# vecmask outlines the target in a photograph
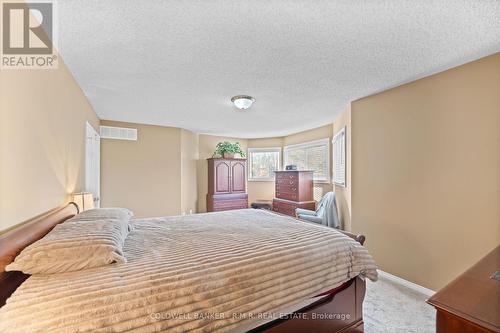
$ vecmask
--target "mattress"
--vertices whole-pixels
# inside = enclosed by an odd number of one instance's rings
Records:
[[[0,310],[0,332],[84,332],[88,331],[111,332],[156,332],[160,331],[179,332],[221,332],[236,331],[250,323],[249,314],[273,313],[308,301],[322,292],[334,288],[359,275],[373,280],[377,279],[376,265],[367,250],[354,240],[333,229],[302,222],[262,210],[245,209],[241,210],[183,216],[140,219],[131,221],[133,228],[125,241],[124,252],[127,262],[73,272],[59,274],[31,276],[19,287]]]

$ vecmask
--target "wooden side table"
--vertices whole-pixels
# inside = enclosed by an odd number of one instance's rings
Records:
[[[477,263],[430,298],[427,302],[435,307],[437,311],[436,322],[436,333],[447,333],[458,332],[462,333],[485,332],[500,332],[500,281],[492,278],[493,274],[500,269],[500,246],[499,246],[491,252]]]

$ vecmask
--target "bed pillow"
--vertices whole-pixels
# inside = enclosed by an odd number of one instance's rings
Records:
[[[27,274],[51,274],[82,270],[114,263],[125,263],[126,259],[122,251],[124,242],[129,232],[128,223],[118,219],[103,219],[88,221],[81,223],[62,223],[55,226],[46,236],[27,247],[18,255],[12,263],[6,266],[6,271],[21,271]]]
[[[92,209],[84,211],[76,215],[72,218],[66,222],[87,221],[91,221],[105,219],[118,219],[124,221],[128,223],[133,216],[133,212],[128,209],[124,208],[99,208],[95,209]]]

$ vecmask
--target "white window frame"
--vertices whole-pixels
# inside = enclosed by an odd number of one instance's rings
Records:
[[[303,148],[308,148],[321,145],[326,145],[327,149],[326,163],[327,165],[326,179],[316,180],[315,178],[314,181],[316,183],[330,183],[331,172],[330,163],[330,138],[325,138],[323,139],[315,140],[302,143],[284,146],[283,153],[283,170],[287,164],[287,152],[292,149]],[[306,163],[307,165],[307,160]]]
[[[252,153],[269,152],[273,152],[278,153],[278,170],[280,170],[281,166],[281,162],[282,148],[280,147],[270,147],[266,148],[248,148],[247,150],[248,162],[248,170],[247,177],[248,181],[273,181],[275,180],[275,176],[269,177],[252,177],[251,175],[252,159]]]
[[[332,140],[333,154],[333,183],[338,186],[347,187],[347,181],[346,183],[347,175],[347,134],[346,127],[342,127],[334,136]]]

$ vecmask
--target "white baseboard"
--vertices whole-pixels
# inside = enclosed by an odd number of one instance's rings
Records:
[[[430,297],[435,294],[435,291],[401,278],[399,277],[386,272],[379,269],[378,272],[379,276],[385,278],[390,281],[401,285],[413,290],[421,293],[427,296],[428,297]]]

